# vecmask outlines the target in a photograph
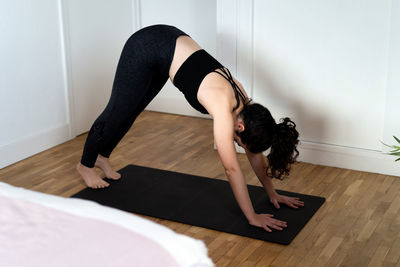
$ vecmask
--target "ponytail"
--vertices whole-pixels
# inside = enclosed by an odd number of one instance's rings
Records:
[[[267,158],[269,162],[269,165],[267,169],[267,175],[273,178],[282,179],[282,176],[289,174],[291,164],[295,162],[299,154],[297,147],[299,141],[298,139],[299,135],[296,129],[296,124],[289,118],[283,118],[279,124],[275,124],[274,131],[271,144],[271,149],[269,154]]]
[[[271,149],[269,154],[267,157],[269,163],[266,171],[268,176],[272,178],[282,179],[283,175],[288,175],[290,170],[290,165],[295,162],[299,154],[297,148],[299,134],[295,128],[296,124],[288,118],[281,119],[281,123],[277,124],[268,109],[261,105],[256,103],[250,103],[245,105],[239,115],[242,119],[245,126],[244,131],[237,133],[248,150],[253,153],[259,153],[265,151],[269,148]]]

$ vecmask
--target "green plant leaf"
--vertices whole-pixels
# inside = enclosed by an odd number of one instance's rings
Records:
[[[380,141],[383,145],[388,146],[390,146],[384,143],[384,142]]]
[[[384,154],[396,156],[400,156],[400,146],[396,145],[390,145],[383,143],[385,142],[380,141],[381,143],[387,147],[391,148],[392,150],[389,152],[388,152]],[[400,144],[400,139],[393,135],[394,139]],[[396,159],[395,162],[400,161],[400,157]]]
[[[394,148],[392,146],[385,143],[381,141],[382,144],[387,147],[392,148]]]
[[[396,141],[400,144],[400,139],[399,139],[395,136],[393,136]]]

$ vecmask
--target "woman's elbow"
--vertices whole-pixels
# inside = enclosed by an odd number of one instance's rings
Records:
[[[225,169],[225,173],[227,177],[232,177],[236,175],[236,174],[240,172],[240,170],[238,168],[234,167],[228,167],[226,168]]]

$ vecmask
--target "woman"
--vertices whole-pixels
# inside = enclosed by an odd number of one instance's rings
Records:
[[[272,203],[278,208],[280,202],[294,208],[304,205],[299,199],[280,195],[275,192],[270,177],[280,178],[283,174],[288,174],[290,165],[299,154],[296,148],[298,135],[294,123],[287,118],[277,125],[268,110],[259,104],[251,104],[241,84],[233,78],[229,71],[205,51],[185,33],[173,26],[161,25],[154,25],[142,29],[133,34],[125,44],[118,64],[110,100],[104,111],[96,120],[90,130],[86,141],[81,161],[77,166],[78,171],[87,185],[92,188],[101,188],[109,186],[94,170],[95,166],[101,168],[108,178],[119,179],[120,175],[112,169],[108,159],[112,151],[129,129],[136,118],[157,94],[169,78],[184,94],[188,102],[200,112],[210,114],[213,119],[213,131],[217,149],[237,202],[251,225],[261,227],[268,231],[272,229],[282,230],[286,226],[285,222],[274,219],[268,214],[256,214],[251,203],[243,174],[239,166],[234,145],[234,141],[244,148],[254,171],[264,186]],[[271,147],[268,167],[261,152]]]

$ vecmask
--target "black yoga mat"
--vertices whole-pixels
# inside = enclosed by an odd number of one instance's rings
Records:
[[[229,183],[225,181],[180,173],[132,165],[128,165],[119,171],[123,178],[117,181],[106,179],[111,185],[106,189],[94,189],[86,188],[71,197],[91,200],[104,205],[130,212],[212,229],[257,239],[284,244],[289,244],[324,202],[325,198],[277,190],[279,194],[298,197],[305,202],[305,206],[297,209],[293,209],[283,205],[278,210],[270,203],[266,193],[262,187],[249,185],[248,189],[256,213],[272,213],[275,218],[287,221],[288,227],[281,231],[274,230],[271,234],[261,228],[251,226],[241,211],[233,195]]]

